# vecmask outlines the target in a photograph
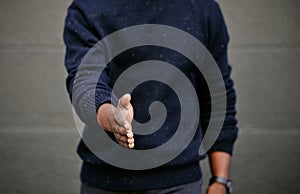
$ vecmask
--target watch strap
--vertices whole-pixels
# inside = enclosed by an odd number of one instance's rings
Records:
[[[209,186],[216,182],[222,184],[226,187],[227,193],[231,193],[232,191],[232,184],[231,180],[224,177],[218,176],[214,176],[210,178],[209,182]]]

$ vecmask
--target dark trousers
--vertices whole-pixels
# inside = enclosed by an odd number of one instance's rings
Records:
[[[168,193],[177,194],[201,194],[202,184],[202,180],[198,180],[200,181],[185,184],[174,186],[167,188],[160,189],[156,189],[141,191],[134,191],[126,192],[112,191],[106,190],[90,187],[84,184],[81,184],[81,194],[170,194]]]

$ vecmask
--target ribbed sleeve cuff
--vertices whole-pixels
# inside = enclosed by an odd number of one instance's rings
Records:
[[[116,104],[117,102],[117,98],[110,91],[102,90],[96,90],[96,94],[94,90],[89,90],[82,96],[78,102],[77,107],[75,107],[80,118],[84,123],[94,126],[99,127],[97,120],[97,111],[100,106],[105,103],[109,103]]]
[[[233,132],[229,134],[227,132],[226,136],[222,136],[222,132],[219,137],[212,147],[209,149],[208,153],[214,152],[217,151],[225,152],[231,154],[229,155],[233,155],[233,152],[234,144],[237,138],[238,129],[236,128],[234,128]]]

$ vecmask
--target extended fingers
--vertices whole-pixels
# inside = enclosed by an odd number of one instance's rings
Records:
[[[118,125],[117,125],[113,127],[113,132],[116,139],[119,144],[125,147],[129,148],[133,148],[134,146],[134,142],[133,133]]]
[[[127,134],[127,130],[123,127],[117,124],[116,123],[113,127],[113,132],[116,133],[121,134],[119,135],[126,136]]]
[[[135,139],[131,138],[130,139],[126,137],[116,133],[115,136],[116,139],[119,144],[127,148],[133,148],[134,146],[134,140]]]
[[[117,140],[122,142],[125,143],[131,144],[134,143],[134,138],[129,138],[125,136],[119,135],[121,134],[116,133],[115,136]]]

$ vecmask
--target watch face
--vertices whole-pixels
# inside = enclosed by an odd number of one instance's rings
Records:
[[[232,193],[233,191],[233,186],[231,181],[228,181],[227,183],[227,187],[228,193]]]

